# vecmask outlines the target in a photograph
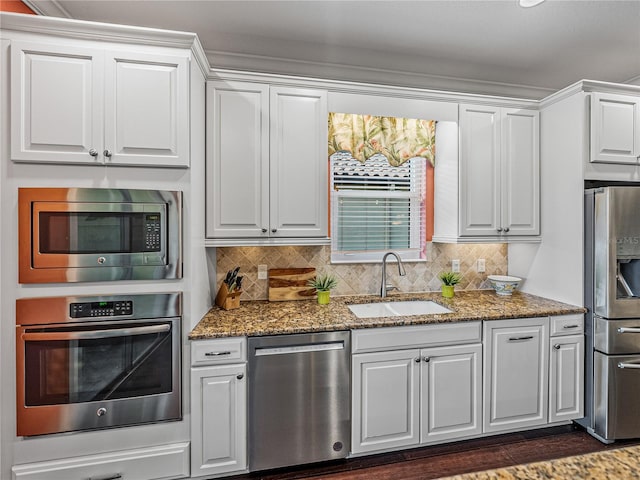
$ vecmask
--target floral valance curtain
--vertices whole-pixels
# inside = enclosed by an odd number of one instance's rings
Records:
[[[435,161],[435,121],[429,120],[336,113],[331,112],[329,116],[329,155],[341,151],[347,151],[356,159],[363,162],[375,154],[383,154],[388,160],[390,165],[397,166],[401,165],[413,157],[425,157],[433,166]]]

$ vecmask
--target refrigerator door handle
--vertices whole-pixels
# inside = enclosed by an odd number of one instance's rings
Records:
[[[640,362],[636,363],[637,362],[619,362],[617,366],[621,369],[626,369],[624,368],[631,369],[640,369]]]
[[[619,327],[617,330],[618,333],[640,333],[640,328],[628,327]]]

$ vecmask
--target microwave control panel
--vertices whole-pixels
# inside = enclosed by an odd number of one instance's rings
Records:
[[[150,252],[161,251],[161,218],[160,214],[146,214],[144,221],[144,230],[145,240],[144,251]]]
[[[133,301],[110,301],[94,302],[72,303],[70,305],[70,318],[101,317],[133,315]]]

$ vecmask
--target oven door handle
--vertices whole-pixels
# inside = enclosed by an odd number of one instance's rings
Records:
[[[155,325],[118,329],[100,330],[81,332],[26,332],[21,337],[26,341],[54,341],[77,340],[85,340],[118,337],[122,337],[149,334],[162,333],[170,331],[171,327],[169,324],[164,324],[160,325]]]
[[[621,369],[626,369],[624,368],[633,369],[640,369],[640,362],[619,362],[617,366]]]

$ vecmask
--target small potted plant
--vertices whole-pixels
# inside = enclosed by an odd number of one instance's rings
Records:
[[[461,281],[461,276],[459,273],[450,271],[444,271],[439,274],[439,278],[442,283],[442,296],[446,298],[452,298],[454,295],[454,286]]]
[[[330,299],[330,290],[337,286],[337,279],[333,276],[328,274],[324,274],[326,275],[317,276],[312,279],[308,280],[308,285],[316,290],[318,304],[324,305],[329,303]]]

